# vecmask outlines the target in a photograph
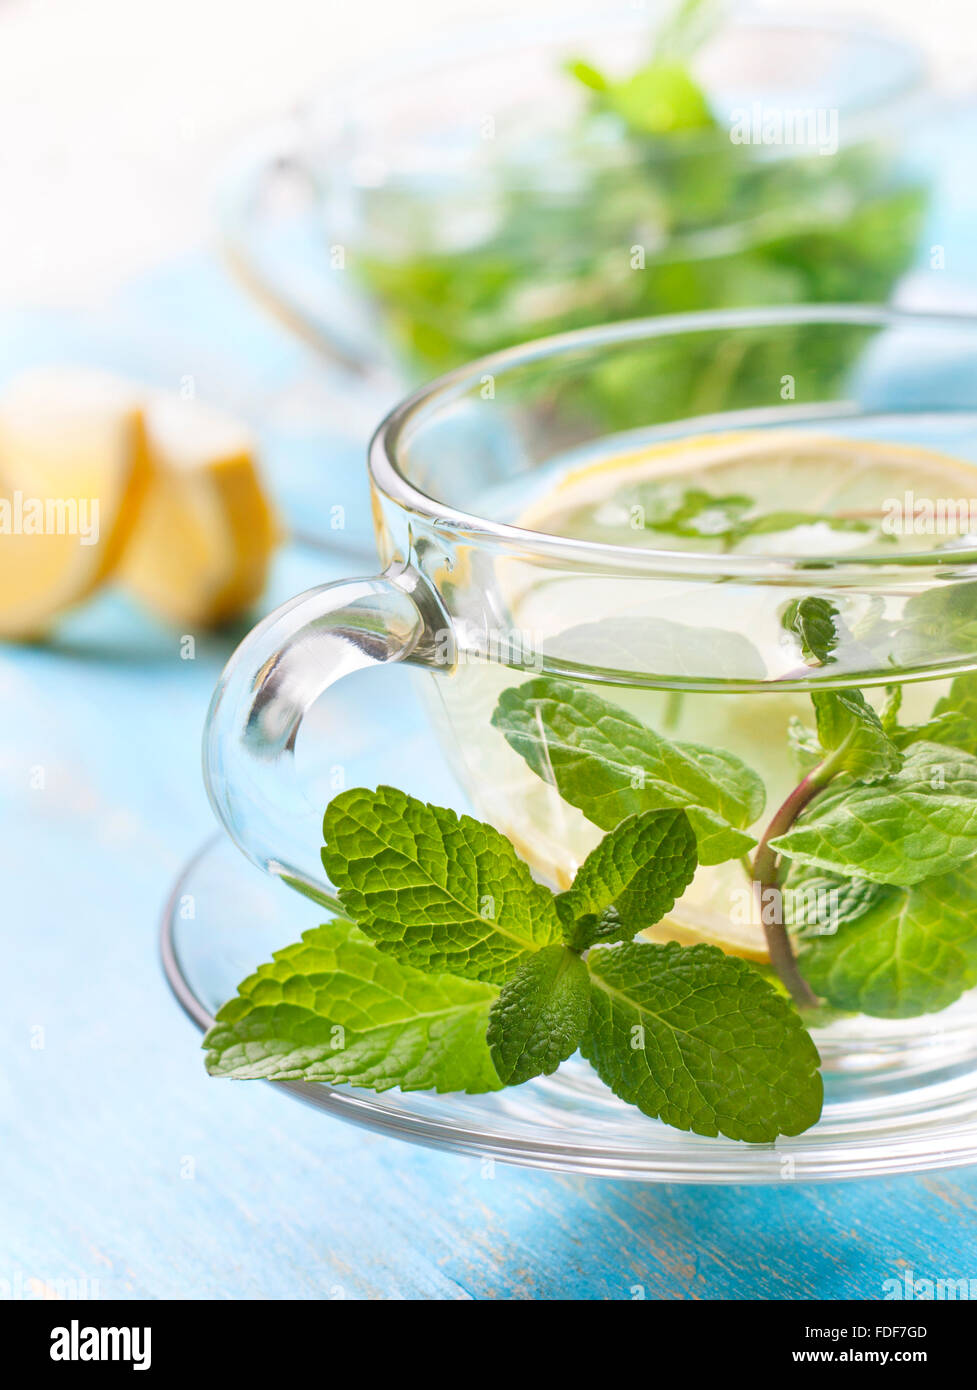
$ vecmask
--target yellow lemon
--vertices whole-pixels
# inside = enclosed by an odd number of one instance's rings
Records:
[[[170,394],[154,393],[145,406],[151,465],[150,491],[139,524],[129,541],[121,568],[121,580],[134,595],[168,619],[178,623],[212,625],[233,617],[260,597],[280,531],[261,484],[253,443],[247,429],[220,411]]]
[[[0,637],[29,639],[44,634],[59,615],[83,599],[115,571],[139,515],[149,480],[149,458],[142,412],[133,391],[102,373],[47,369],[26,373],[8,383],[0,394]]]

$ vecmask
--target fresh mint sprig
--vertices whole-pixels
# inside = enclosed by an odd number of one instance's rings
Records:
[[[630,944],[635,932],[656,924],[685,890],[697,866],[696,839],[687,813],[674,807],[627,816],[595,847],[567,892],[557,895],[535,882],[506,839],[490,826],[382,786],[374,792],[358,788],[336,797],[325,813],[323,860],[349,919],[320,926],[244,982],[205,1038],[210,1072],[230,1077],[343,1081],[380,1090],[395,1086],[479,1092],[549,1074],[579,1047],[611,1088],[649,1115],[698,1133],[764,1142],[805,1129],[821,1112],[818,1054],[791,1005],[748,964],[729,961],[719,950]]]
[[[696,840],[688,817],[683,811],[647,811],[627,818],[605,836],[580,867],[571,888],[558,895],[555,903],[564,925],[564,939],[574,950],[584,950],[595,944],[630,940],[640,931],[657,922],[669,912],[692,880],[697,865]]]

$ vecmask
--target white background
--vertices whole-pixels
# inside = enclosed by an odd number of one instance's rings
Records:
[[[213,177],[236,139],[351,67],[403,45],[418,49],[433,32],[527,9],[508,0],[0,0],[0,303],[98,305],[124,277],[201,244],[213,234]],[[830,12],[877,18],[925,47],[938,81],[947,88],[977,90],[977,7],[974,0],[879,0],[801,5],[771,0],[762,8],[791,15]],[[567,0],[528,0],[538,10],[567,8]]]

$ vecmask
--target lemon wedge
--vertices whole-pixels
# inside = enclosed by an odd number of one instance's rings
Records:
[[[0,637],[21,639],[41,637],[62,613],[81,601],[115,571],[138,518],[149,480],[148,451],[142,412],[134,392],[111,376],[89,371],[47,369],[28,372],[10,381],[0,393]]]
[[[258,598],[264,587],[271,557],[280,534],[260,480],[253,442],[247,430],[232,418],[211,407],[167,393],[154,393],[147,399],[145,409],[151,467],[149,493],[139,524],[128,542],[120,573],[123,584],[140,600],[171,621],[184,624],[214,625],[235,616]]]

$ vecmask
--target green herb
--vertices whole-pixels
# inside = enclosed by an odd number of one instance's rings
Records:
[[[747,495],[735,494],[715,496],[700,488],[680,488],[674,485],[641,488],[638,492],[636,504],[642,508],[644,528],[681,537],[703,539],[738,537],[745,517],[755,507],[754,499]]]
[[[305,933],[301,942],[282,950],[239,986],[237,996],[222,1007],[205,1039],[208,1071],[217,1076],[347,1083],[380,1091],[389,1089],[484,1092],[500,1087],[484,1036],[497,990],[490,984],[421,971],[383,954],[350,922],[336,920]]]
[[[870,522],[854,518],[825,516],[798,511],[764,511],[757,499],[745,494],[713,495],[701,488],[682,488],[675,484],[644,486],[636,492],[634,505],[640,507],[644,529],[680,537],[705,541],[720,540],[727,551],[754,536],[786,532],[801,526],[822,525],[832,530],[869,533],[879,529]]]
[[[665,59],[655,59],[624,80],[611,80],[586,63],[578,61],[570,65],[569,72],[596,94],[595,109],[617,116],[631,135],[662,136],[677,132],[712,130],[716,124],[703,91],[683,64]]]
[[[782,618],[783,629],[797,638],[804,661],[810,664],[826,665],[834,660],[834,653],[840,641],[840,617],[837,607],[828,600],[815,597],[808,597],[789,603]]]
[[[647,810],[685,809],[697,837],[699,862],[710,865],[743,855],[756,841],[744,830],[761,815],[765,797],[762,780],[734,755],[693,744],[668,741],[620,708],[567,682],[542,677],[502,693],[492,721],[538,776],[554,785],[562,797],[603,830],[614,829],[624,817]]]
[[[205,1038],[208,1069],[220,1076],[340,1082],[383,1090],[393,1086],[479,1092],[549,1074],[580,1046],[609,1086],[648,1114],[699,1133],[762,1141],[798,1132],[817,1119],[822,1101],[817,1052],[793,1008],[755,969],[714,949],[593,944],[653,926],[686,888],[696,867],[695,839],[687,814],[675,809],[637,814],[616,827],[587,859],[571,889],[557,897],[533,881],[507,841],[487,825],[383,787],[344,792],[331,803],[324,818],[324,862],[350,921],[333,921],[313,931],[244,981]],[[501,909],[487,920],[472,908],[488,899]]]
[[[945,899],[963,879],[957,871],[977,856],[977,755],[977,675],[958,676],[925,725],[909,730],[899,725],[901,698],[890,691],[882,718],[858,689],[815,689],[812,694],[817,733],[794,719],[788,733],[804,775],[767,824],[747,869],[757,894],[772,967],[802,1013],[818,1010],[818,992],[831,1008],[898,1016],[930,1010],[970,986],[965,968],[970,936],[977,940],[977,921],[965,896]],[[615,705],[565,683],[541,677],[502,694],[492,720],[534,771],[596,824],[610,828],[620,816],[681,802],[699,841],[699,862],[712,863],[744,855],[737,841],[763,812],[762,788],[747,767],[717,750],[668,742]],[[805,598],[786,609],[783,626],[797,638],[807,664],[830,666],[849,634],[835,603]],[[874,987],[854,988],[867,950],[883,953],[889,943],[902,988],[880,966]],[[791,920],[790,903],[799,895],[815,904],[814,916]],[[596,942],[601,915],[578,913]],[[928,987],[911,987],[913,961]],[[702,775],[711,758],[721,758],[711,779]],[[835,960],[854,963],[847,977]]]
[[[831,755],[832,768],[867,781],[875,781],[897,771],[902,763],[902,757],[885,732],[880,718],[858,690],[816,691],[811,695],[816,715],[818,739],[823,750]]]
[[[818,1053],[790,1002],[778,996],[749,964],[704,944],[685,949],[676,945],[629,944],[594,951],[589,961],[592,989],[591,1020],[581,1050],[607,1085],[642,1111],[680,1129],[761,1143],[803,1131],[818,1120],[823,1102]]]
[[[784,879],[784,890],[791,905],[791,925],[797,938],[802,941],[810,938],[836,934],[841,924],[848,925],[858,920],[884,900],[898,894],[901,890],[892,885],[882,884],[855,876],[851,877],[833,873],[797,861],[791,863]]]
[[[578,870],[571,888],[558,896],[556,904],[563,922],[566,943],[580,951],[598,942],[629,940],[639,931],[666,916],[693,878],[697,862],[696,842],[688,816],[680,811],[651,811],[628,817],[604,837]]]
[[[787,737],[789,746],[794,753],[797,764],[805,774],[822,760],[823,752],[816,733],[802,722],[797,716],[791,716],[788,724]]]
[[[929,741],[955,747],[973,756],[977,756],[977,675],[965,674],[954,679],[949,694],[936,702],[930,719],[921,725],[900,728],[896,724],[894,735],[897,745],[902,748],[921,741]]]
[[[581,957],[566,946],[557,945],[544,948],[532,955],[503,987],[489,1017],[487,1039],[496,1070],[504,1085],[516,1085],[539,1075],[549,1074],[576,1051],[587,1025],[590,1011],[590,986],[588,969]]]
[[[885,1018],[907,1018],[944,1009],[977,982],[977,888],[965,874],[929,879],[905,890],[887,892],[867,911],[849,915],[835,934],[812,939],[800,954],[799,964],[814,989],[837,1007]]]
[[[790,829],[772,839],[771,848],[792,859],[842,873],[851,873],[883,883],[908,886],[954,869],[977,854],[977,759],[950,747],[921,742],[909,748],[902,768],[880,781],[864,783],[845,774],[820,794]]]
[[[492,722],[532,770],[606,833],[581,866],[571,887],[558,895],[536,881],[509,841],[490,826],[387,787],[346,791],[331,802],[325,814],[323,862],[337,896],[303,880],[291,886],[343,916],[314,930],[245,980],[205,1038],[208,1068],[215,1075],[478,1093],[550,1074],[578,1048],[619,1097],[676,1128],[754,1142],[800,1133],[818,1119],[822,1097],[817,1050],[803,1026],[851,1012],[902,1019],[944,1009],[977,980],[977,711],[977,673],[958,676],[922,725],[902,726],[900,688],[889,689],[881,716],[857,688],[813,688],[815,730],[794,719],[788,735],[801,763],[802,778],[755,836],[765,803],[764,783],[741,761],[723,750],[671,741],[602,696],[545,676],[502,692]],[[707,946],[654,945],[632,939],[673,911],[701,864],[740,859],[760,898],[771,966],[759,968]],[[807,666],[840,668],[851,635],[831,600],[806,599],[788,606],[783,621]]]
[[[557,129],[539,133],[548,165],[573,170],[573,192],[555,191],[547,178],[528,186],[524,170],[538,152],[514,131],[499,130],[491,210],[485,231],[458,245],[440,235],[454,220],[427,197],[408,198],[407,215],[366,229],[352,268],[384,312],[388,330],[411,365],[424,376],[527,339],[612,320],[761,303],[882,302],[913,258],[927,205],[923,181],[896,170],[890,151],[858,141],[823,160],[781,152],[777,158],[730,140],[690,64],[699,45],[717,28],[717,6],[680,5],[663,27],[654,51],[630,73],[610,75],[584,56],[567,65],[567,94],[580,96],[580,109]],[[609,360],[570,385],[572,407],[623,427],[757,404],[757,383],[778,382],[792,348],[783,335],[774,348],[744,342],[743,355],[708,369],[690,359],[690,348],[664,345],[650,371],[646,356]],[[845,375],[853,352],[852,335],[815,351],[809,329],[796,332],[796,351],[805,350],[805,393],[817,400]],[[632,262],[635,247],[648,254],[638,268]]]
[[[561,939],[561,924],[550,892],[534,880],[508,840],[491,826],[443,808],[429,806],[391,787],[379,787],[375,793],[356,787],[332,800],[324,819],[323,864],[346,912],[380,949],[424,970],[437,970],[488,981],[501,981],[534,950]]]
[[[909,668],[944,662],[955,657],[970,658],[977,647],[977,582],[962,583],[956,582],[943,586],[934,586],[910,597],[905,604],[902,621],[893,641],[893,656],[900,666]]]

